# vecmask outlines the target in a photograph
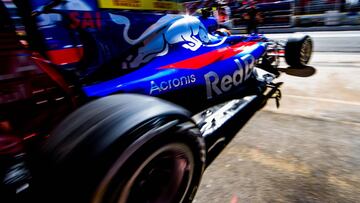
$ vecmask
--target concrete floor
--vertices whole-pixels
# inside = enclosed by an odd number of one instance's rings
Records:
[[[309,68],[302,70],[287,69],[285,62],[281,64],[282,76],[277,80],[285,82],[282,88],[283,96],[280,109],[276,109],[274,102],[270,101],[264,109],[256,114],[205,172],[202,182],[194,202],[199,203],[215,203],[228,202],[232,203],[249,202],[360,202],[360,196],[360,53],[358,45],[360,41],[360,32],[352,32],[352,37],[342,37],[343,32],[328,32],[326,33],[313,33],[316,50]],[[287,35],[271,35],[279,39]],[[345,42],[349,48],[341,49]],[[333,49],[328,48],[333,43]]]

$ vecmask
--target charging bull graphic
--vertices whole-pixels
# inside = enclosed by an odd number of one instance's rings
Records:
[[[194,51],[198,50],[201,46],[205,45],[211,41],[211,37],[202,23],[196,17],[172,15],[166,15],[158,20],[158,21],[147,29],[141,36],[136,39],[131,39],[128,35],[130,24],[129,19],[121,15],[109,14],[113,22],[120,25],[125,25],[123,33],[123,37],[126,42],[132,45],[135,45],[142,42],[144,45],[138,49],[138,52],[136,56],[130,55],[124,63],[122,68],[134,68],[138,67],[142,64],[147,62],[157,56],[162,56],[168,54],[169,45],[173,45],[178,43],[182,43],[182,47],[189,50]]]
[[[218,46],[224,42],[225,38],[218,44],[210,43],[218,39],[208,33],[207,29],[198,18],[191,16],[186,16],[169,14],[165,15],[161,14],[154,14],[154,19],[151,18],[151,14],[145,13],[147,20],[143,25],[136,24],[139,20],[133,20],[131,16],[144,15],[141,13],[124,12],[110,13],[106,10],[96,10],[94,4],[81,0],[69,0],[56,6],[54,10],[66,11],[61,15],[57,13],[48,13],[39,15],[37,19],[37,23],[39,30],[43,30],[47,44],[53,49],[61,49],[71,47],[80,46],[83,41],[76,39],[73,33],[79,31],[74,29],[83,29],[92,28],[86,31],[92,32],[94,37],[102,36],[95,40],[108,50],[121,50],[124,48],[124,53],[129,45],[134,48],[125,58],[120,66],[122,69],[137,68],[158,56],[165,56],[169,51],[171,45],[179,44],[181,47],[190,51],[195,51],[204,46]],[[132,37],[130,30],[144,25],[145,31],[140,31],[140,36],[136,37]],[[121,28],[116,31],[120,33],[106,33],[109,29],[101,29],[118,26]],[[62,15],[68,15],[67,16],[70,21],[70,26],[65,26],[61,22],[64,20]],[[109,58],[118,56],[116,51],[114,51],[114,56],[109,56]],[[42,6],[35,10],[43,10]],[[70,28],[75,30],[66,30]],[[116,42],[111,44],[108,42]],[[106,38],[106,40],[101,39]]]

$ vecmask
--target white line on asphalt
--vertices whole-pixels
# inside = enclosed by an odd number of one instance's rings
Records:
[[[311,100],[316,101],[327,102],[341,104],[351,105],[360,106],[360,102],[356,102],[346,101],[331,99],[323,98],[310,97],[294,95],[286,95],[286,97],[299,98],[297,99]]]

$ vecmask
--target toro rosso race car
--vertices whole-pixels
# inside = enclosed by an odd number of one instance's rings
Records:
[[[274,41],[262,35],[234,36],[227,31],[213,29],[217,24],[206,19],[175,13],[182,4],[172,1],[159,1],[55,0],[16,0],[0,2],[1,15],[0,78],[0,202],[89,202],[93,203],[192,202],[205,169],[256,111],[262,108],[270,98],[280,99],[280,83],[272,82],[279,74],[277,68],[280,58],[284,57],[290,66],[298,68],[304,67],[310,60],[312,49],[312,41],[309,36],[295,35],[285,42]]]

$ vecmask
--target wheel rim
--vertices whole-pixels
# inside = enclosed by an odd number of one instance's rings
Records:
[[[312,41],[310,39],[306,39],[302,45],[300,53],[300,60],[303,65],[306,65],[310,60],[312,52]]]
[[[190,186],[194,171],[194,162],[193,155],[189,147],[184,144],[178,143],[166,145],[157,150],[146,158],[138,168],[135,171],[125,184],[123,188],[114,197],[112,202],[121,203],[133,202],[140,203],[152,203],[175,202],[182,202]]]

